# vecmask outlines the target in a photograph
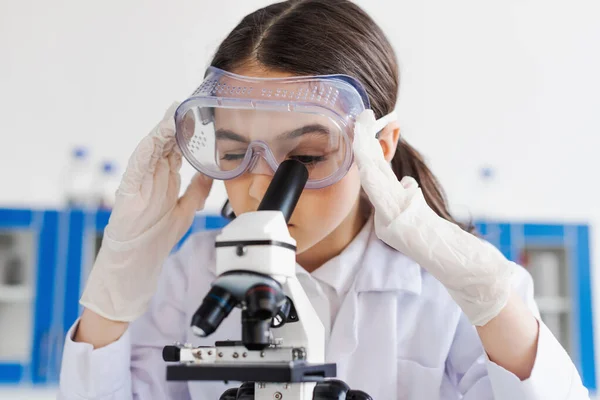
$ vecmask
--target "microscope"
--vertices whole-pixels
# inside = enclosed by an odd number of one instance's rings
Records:
[[[206,337],[212,334],[235,307],[241,308],[242,340],[216,342],[214,346],[195,347],[178,344],[163,347],[163,358],[167,363],[167,381],[238,381],[243,383],[237,388],[229,389],[220,396],[220,400],[373,400],[367,393],[350,389],[343,381],[330,379],[336,375],[336,364],[324,363],[324,327],[295,275],[296,261],[296,242],[290,235],[287,225],[308,178],[307,168],[300,161],[286,160],[279,166],[256,212],[245,213],[232,220],[216,239],[216,265],[217,277],[191,321],[191,329],[197,336]]]

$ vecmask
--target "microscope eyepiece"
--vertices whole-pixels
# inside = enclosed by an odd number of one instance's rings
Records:
[[[269,210],[282,212],[286,221],[289,221],[308,179],[308,171],[305,165],[299,161],[295,160],[286,160],[280,164],[258,208],[259,211]]]
[[[191,322],[192,330],[197,336],[206,337],[213,333],[237,304],[237,300],[226,290],[218,286],[213,286],[194,315]]]

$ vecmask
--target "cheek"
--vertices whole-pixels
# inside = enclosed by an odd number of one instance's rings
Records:
[[[301,199],[302,204],[300,206],[304,209],[304,202],[308,208],[310,207],[314,215],[325,216],[329,219],[341,216],[346,216],[354,204],[360,191],[360,182],[357,174],[355,177],[354,171],[350,170],[346,176],[339,182],[331,186],[318,190],[305,190],[306,196],[305,202]]]
[[[304,191],[290,222],[298,227],[297,240],[303,244],[304,249],[310,247],[323,239],[342,223],[349,215],[359,198],[361,185],[358,169],[354,165],[342,180],[331,186],[321,189]]]

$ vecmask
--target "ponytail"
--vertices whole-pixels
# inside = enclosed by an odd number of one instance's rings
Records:
[[[407,142],[401,138],[391,163],[392,169],[394,173],[399,180],[406,176],[411,176],[417,181],[423,193],[425,199],[430,208],[439,216],[459,226],[467,232],[474,233],[474,227],[471,223],[467,224],[460,223],[452,217],[449,211],[444,192],[438,181],[426,164],[421,154]]]

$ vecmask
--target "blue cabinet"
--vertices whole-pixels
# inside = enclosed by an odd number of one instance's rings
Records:
[[[49,331],[53,313],[53,305],[55,268],[59,257],[58,249],[59,213],[55,211],[40,211],[13,209],[0,209],[0,251],[0,343],[0,382],[14,383],[25,380],[35,383],[44,382],[47,375],[51,350],[49,339]],[[13,272],[6,272],[14,268]]]
[[[0,209],[0,384],[25,382],[35,384],[56,383],[59,377],[65,334],[77,318],[81,311],[78,301],[84,284],[100,245],[103,231],[111,214],[107,211],[86,211],[78,209],[60,210],[42,210]],[[220,228],[228,222],[217,216],[200,216],[195,219],[191,228],[174,250],[194,231]],[[21,281],[16,280],[19,273]],[[19,271],[16,275],[11,270]]]
[[[0,209],[0,383],[28,382],[37,384],[54,383],[58,380],[65,334],[81,312],[78,300],[100,245],[103,231],[109,220],[109,211],[86,212],[82,210],[30,210]],[[543,319],[571,354],[588,388],[596,390],[589,238],[589,227],[585,225],[541,224],[527,224],[498,221],[479,221],[475,224],[480,234],[499,249],[508,258],[525,266],[532,274],[536,288],[535,295]],[[228,222],[219,216],[198,216],[180,243],[175,246],[174,251],[195,231],[220,228]],[[24,273],[15,273],[20,267]]]
[[[589,227],[585,225],[571,224],[550,224],[510,223],[494,221],[480,221],[475,225],[482,236],[497,247],[506,257],[522,265],[531,273],[534,283],[534,296],[539,307],[542,319],[568,351],[580,372],[585,386],[591,390],[596,390],[596,372],[594,352],[594,325],[593,321]]]

